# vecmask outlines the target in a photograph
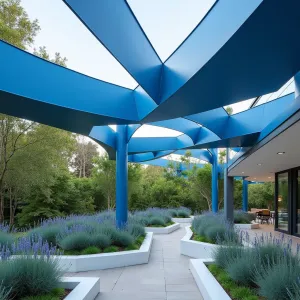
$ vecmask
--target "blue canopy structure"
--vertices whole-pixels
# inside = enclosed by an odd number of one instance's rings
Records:
[[[217,210],[218,148],[241,147],[240,153],[274,131],[280,125],[300,110],[300,98],[292,94],[234,115],[228,115],[223,106],[276,91],[300,70],[300,40],[296,38],[300,27],[300,2],[296,0],[277,1],[271,0],[218,0],[199,24],[166,61],[162,62],[126,1],[121,0],[99,1],[63,0],[90,31],[122,65],[140,85],[133,90],[92,78],[44,60],[0,40],[0,112],[53,126],[91,137],[107,150],[110,159],[117,159],[117,190],[116,205],[118,226],[122,226],[127,221],[127,162],[145,162],[174,153],[182,154],[189,148],[194,156],[213,165],[213,211]],[[135,132],[145,123],[182,132],[178,137],[133,137]],[[232,184],[226,174],[225,204],[230,202]],[[117,132],[110,128],[108,124],[117,124]],[[296,76],[295,84],[298,89],[299,80]]]

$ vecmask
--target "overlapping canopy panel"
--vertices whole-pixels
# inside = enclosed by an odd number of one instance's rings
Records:
[[[293,105],[294,95],[290,94],[281,98],[229,117],[223,106],[277,91],[282,85],[300,70],[300,40],[296,38],[300,24],[300,2],[295,0],[280,1],[264,0],[243,1],[239,0],[226,0],[212,1],[194,29],[164,63],[162,61],[134,12],[133,6],[122,0],[106,1],[91,0],[88,4],[78,0],[63,0],[68,6],[95,37],[121,64],[140,86],[133,90],[92,78],[45,61],[12,46],[4,42],[0,42],[0,112],[36,121],[89,136],[106,148],[112,159],[115,155],[116,133],[108,124],[128,124],[127,132],[129,157],[130,161],[143,161],[164,156],[175,151],[186,149],[202,149],[222,147],[245,147],[253,145],[262,133],[266,133],[280,121],[279,113],[291,107],[285,117],[290,116],[298,107]],[[145,123],[151,126],[159,126],[182,134],[165,137],[138,137],[137,133]],[[210,160],[210,151],[201,150],[198,154],[204,157],[206,161]]]

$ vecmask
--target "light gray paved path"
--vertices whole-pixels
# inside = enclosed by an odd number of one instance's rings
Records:
[[[180,240],[185,234],[185,230],[183,226],[180,229],[168,235],[154,235],[150,258],[148,264],[104,270],[66,274],[70,276],[95,277],[100,277],[100,293],[96,299],[99,300],[138,300],[142,299],[153,300],[203,300],[191,273],[189,269],[189,258],[180,255]]]

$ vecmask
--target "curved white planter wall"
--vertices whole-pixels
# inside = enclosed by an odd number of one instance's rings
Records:
[[[190,223],[192,222],[194,217],[192,216],[188,218],[172,218],[172,221],[176,223]]]
[[[153,232],[155,234],[167,234],[171,233],[176,230],[180,228],[180,224],[178,223],[176,223],[166,227],[145,227],[146,232]]]
[[[73,290],[63,299],[68,300],[94,300],[95,298],[98,294],[100,290],[100,280],[99,278],[91,277],[63,277],[60,283],[60,287],[65,289],[69,289]]]
[[[243,230],[258,229],[259,229],[259,224],[257,223],[252,223],[250,224],[234,224],[234,226],[236,229]]]
[[[193,234],[192,229],[191,231],[190,226],[189,226],[187,227],[186,228],[186,235],[182,238],[180,242],[180,246],[181,254],[191,257],[196,258],[203,258],[201,259],[208,258],[212,258],[213,256],[213,252],[217,247],[221,247],[218,245],[206,243],[190,240]]]
[[[206,264],[214,263],[212,259],[190,259],[190,269],[192,274],[201,293],[204,300],[229,300],[231,299],[223,288],[211,273],[206,266]]]
[[[151,248],[153,237],[153,233],[147,233],[143,243],[139,250],[124,251],[120,252],[108,253],[89,255],[67,256],[59,256],[59,264],[63,271],[68,272],[76,272],[98,270],[114,268],[135,265],[148,263]]]

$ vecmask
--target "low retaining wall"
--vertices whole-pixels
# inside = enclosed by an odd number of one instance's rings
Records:
[[[188,226],[184,229],[186,229],[186,235],[181,239],[180,244],[180,248],[181,254],[194,258],[199,258],[203,259],[208,258],[212,258],[213,251],[218,247],[221,247],[218,245],[201,242],[191,240],[193,233],[189,226]]]
[[[231,300],[231,299],[223,288],[211,273],[205,265],[213,263],[213,259],[190,259],[190,269],[193,276],[202,296],[204,300]]]
[[[167,234],[171,233],[176,230],[180,228],[180,224],[178,223],[176,223],[166,227],[145,227],[146,232],[153,232],[155,234]]]
[[[194,217],[192,216],[188,217],[190,218],[172,218],[172,221],[176,223],[192,223]]]
[[[139,250],[124,251],[120,252],[97,254],[89,255],[67,256],[59,256],[59,264],[63,271],[68,272],[76,272],[98,270],[114,268],[135,265],[148,263],[151,248],[153,237],[153,233],[147,233],[143,243]]]
[[[259,229],[259,223],[253,223],[249,224],[234,224],[234,226],[236,229],[243,230],[258,229]]]
[[[66,289],[72,289],[71,293],[70,293],[63,299],[68,300],[94,300],[100,291],[100,280],[99,278],[89,277],[63,277],[61,283],[60,282],[60,287]]]

